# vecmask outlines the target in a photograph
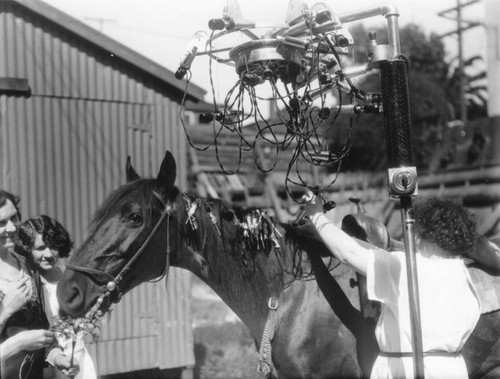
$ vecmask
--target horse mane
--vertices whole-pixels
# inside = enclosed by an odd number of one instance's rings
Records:
[[[199,225],[198,229],[193,230],[188,219],[187,212],[183,212],[178,221],[180,228],[181,237],[185,243],[202,254],[212,272],[220,272],[226,268],[227,260],[220,256],[224,252],[231,254],[238,263],[234,273],[235,277],[252,277],[257,269],[256,263],[261,257],[268,257],[273,254],[275,259],[265,261],[272,266],[266,266],[266,270],[289,274],[289,282],[298,279],[312,279],[309,260],[304,252],[303,247],[293,236],[294,232],[290,225],[279,222],[260,208],[256,207],[245,208],[241,207],[233,207],[226,202],[219,199],[198,197],[197,195],[181,193],[184,197],[183,202],[198,201],[199,205],[194,215]],[[245,233],[253,234],[251,230],[246,229],[248,222],[255,222],[254,234],[246,237]],[[215,225],[209,213],[214,215],[216,219]],[[283,278],[282,273],[278,277]]]

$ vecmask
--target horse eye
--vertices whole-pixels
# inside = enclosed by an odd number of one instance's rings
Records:
[[[143,221],[143,216],[139,213],[131,213],[128,218],[129,223],[133,226],[136,227],[142,225]]]

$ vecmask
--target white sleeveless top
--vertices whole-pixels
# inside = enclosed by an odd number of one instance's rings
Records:
[[[476,325],[480,316],[480,303],[466,266],[460,258],[430,258],[416,254],[423,351],[434,351],[455,352],[460,351]],[[367,273],[368,298],[382,303],[381,314],[375,330],[377,341],[382,352],[412,352],[411,328],[405,258],[405,253],[374,250],[374,254],[369,259]],[[468,378],[467,370],[462,356],[424,356],[424,369],[426,379],[433,378]],[[394,358],[379,356],[372,371],[372,378],[413,378],[413,358]]]

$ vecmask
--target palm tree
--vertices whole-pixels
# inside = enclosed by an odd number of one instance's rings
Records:
[[[467,119],[472,120],[487,116],[487,87],[485,83],[486,73],[484,70],[477,72],[474,66],[478,62],[484,61],[481,56],[476,55],[467,59],[463,62],[466,104],[467,110]],[[452,120],[457,118],[458,111],[460,108],[460,69],[457,63],[459,57],[455,57],[449,64],[449,69],[444,80],[446,92],[450,103],[452,107],[451,109],[453,113],[450,116]]]

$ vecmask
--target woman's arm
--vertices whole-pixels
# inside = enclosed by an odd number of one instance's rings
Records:
[[[323,213],[317,213],[309,217],[315,226],[328,249],[341,261],[347,264],[361,274],[366,275],[369,257],[372,253],[372,251],[362,246],[328,219]]]
[[[362,246],[328,219],[323,212],[321,199],[316,197],[304,205],[304,209],[313,223],[328,249],[341,261],[347,264],[361,274],[366,275],[368,264],[368,260],[371,254],[373,254],[372,250],[366,248]]]
[[[32,351],[47,347],[52,343],[54,337],[51,331],[40,329],[28,330],[22,331],[11,337],[10,337],[0,344],[0,356],[2,360],[4,360],[22,351]]]
[[[7,339],[3,342],[0,345],[0,356],[2,361],[3,361],[9,358],[22,351],[21,345],[19,339],[15,336]]]

